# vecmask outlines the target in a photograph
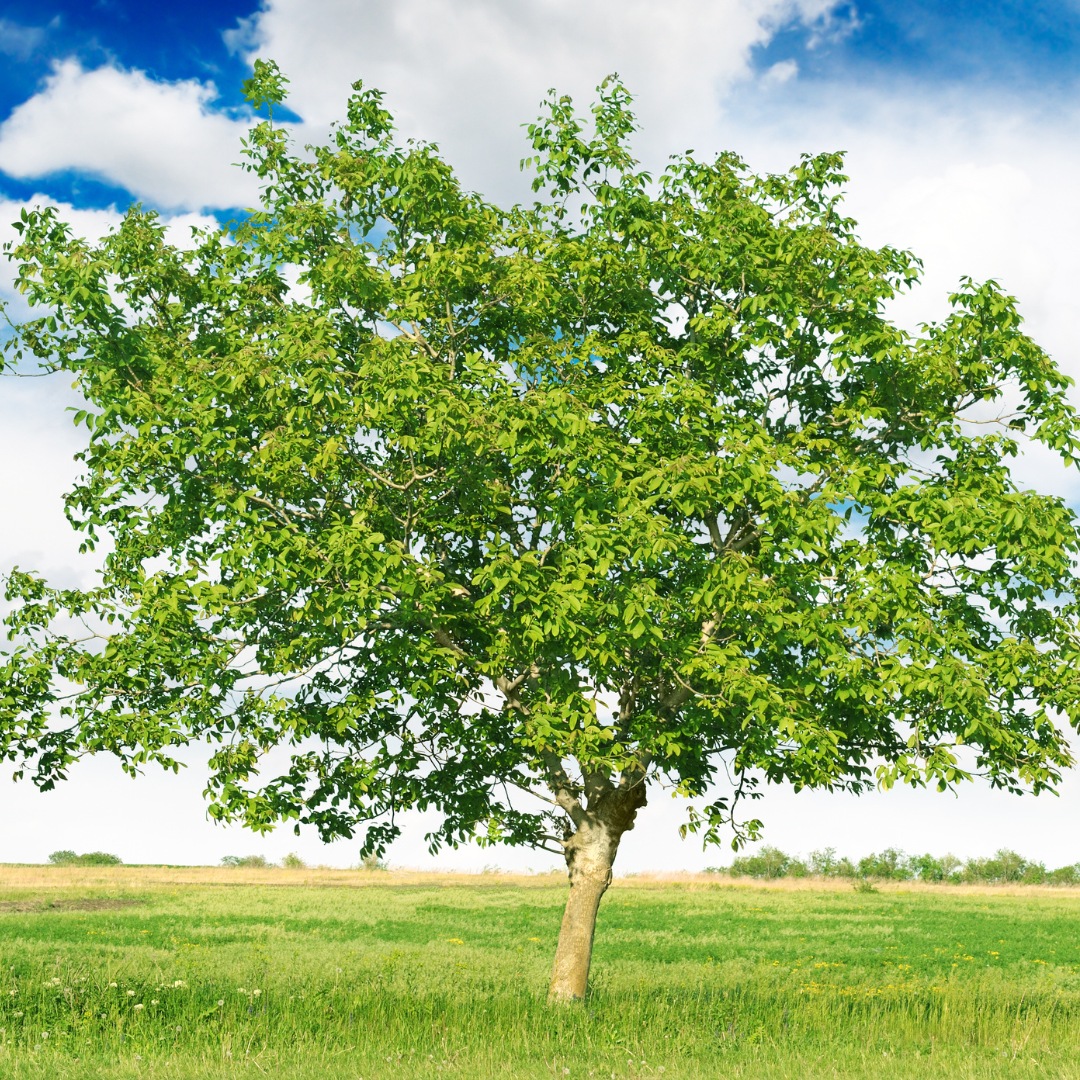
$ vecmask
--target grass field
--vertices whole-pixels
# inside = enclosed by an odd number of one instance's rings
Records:
[[[117,869],[99,870],[0,867],[0,1076],[5,1078],[150,1077],[412,1078],[417,1077],[778,1078],[835,1077],[1080,1077],[1080,890],[909,887],[871,893],[814,885],[765,888],[700,877],[677,880],[622,879],[600,908],[591,996],[583,1006],[551,1008],[543,1000],[566,887],[561,879],[328,872]]]

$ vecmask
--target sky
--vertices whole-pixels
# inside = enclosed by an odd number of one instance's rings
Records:
[[[384,90],[402,136],[434,140],[468,186],[506,203],[529,196],[517,163],[527,152],[521,125],[534,118],[548,87],[570,93],[584,106],[604,76],[617,71],[637,98],[639,157],[656,170],[672,152],[736,150],[757,170],[785,169],[804,151],[845,150],[851,179],[847,207],[866,242],[912,248],[925,262],[924,284],[895,304],[893,315],[908,328],[946,313],[948,293],[963,275],[994,279],[1018,298],[1030,332],[1072,376],[1080,376],[1080,346],[1074,324],[1080,280],[1080,0],[1029,2],[870,0],[293,0],[134,3],[130,0],[0,0],[0,241],[24,205],[54,204],[86,236],[103,234],[134,200],[160,211],[180,240],[190,225],[224,220],[258,199],[249,177],[234,165],[250,119],[239,89],[255,58],[274,58],[291,80],[290,118],[298,143],[317,141],[341,113],[349,85],[358,78]],[[355,841],[323,846],[313,833],[254,836],[206,821],[200,760],[194,754],[179,777],[150,773],[132,782],[105,758],[79,763],[68,782],[50,794],[0,780],[0,861],[43,861],[53,849],[111,850],[129,862],[208,863],[230,854],[297,852],[311,863],[345,866],[358,861]],[[893,790],[859,798],[772,788],[753,810],[766,824],[765,841],[800,854],[829,845],[854,858],[886,846],[976,857],[1006,845],[1055,866],[1080,860],[1080,775],[1069,774],[1059,797],[1017,798],[969,785],[956,796]],[[0,572],[17,564],[66,585],[88,585],[94,577],[62,515],[61,497],[79,473],[72,457],[83,445],[71,422],[72,391],[59,379],[0,380]],[[659,790],[623,844],[615,870],[694,869],[729,862],[731,852],[677,839],[680,805]],[[544,852],[468,848],[428,856],[418,815],[388,854],[393,865],[547,870],[556,860]],[[1080,476],[1065,473],[1049,456],[1029,453],[1016,466],[1021,482],[1080,504]],[[24,313],[0,264],[0,291],[15,318]]]

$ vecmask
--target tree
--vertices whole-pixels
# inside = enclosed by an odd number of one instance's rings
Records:
[[[17,285],[42,315],[16,328],[7,361],[69,373],[87,400],[84,472],[66,507],[88,550],[108,539],[96,587],[61,591],[19,568],[8,577],[10,647],[0,676],[2,752],[48,790],[83,753],[112,752],[130,772],[152,762],[176,769],[178,748],[198,739],[216,744],[207,791],[211,815],[265,831],[283,820],[314,825],[326,840],[364,828],[363,852],[382,853],[408,807],[442,811],[431,848],[472,839],[544,847],[565,856],[570,883],[549,992],[558,1000],[585,994],[596,912],[621,841],[657,783],[691,799],[685,829],[709,841],[758,835],[737,806],[762,781],[853,792],[897,782],[948,788],[978,772],[1011,791],[1050,789],[1072,758],[1052,713],[1080,719],[1074,568],[1077,522],[1061,500],[1017,488],[1007,466],[1024,438],[1076,460],[1078,429],[1063,374],[1021,330],[1015,303],[993,284],[962,283],[948,318],[911,338],[887,320],[882,306],[919,277],[913,255],[863,246],[841,208],[841,156],[806,157],[786,175],[753,176],[737,157],[676,157],[655,180],[630,155],[631,99],[616,80],[600,87],[591,132],[554,93],[530,133],[536,204],[502,209],[461,188],[433,145],[396,145],[380,94],[357,85],[330,143],[298,155],[271,118],[252,129],[245,154],[265,186],[261,208],[223,230],[198,233],[190,251],[169,245],[156,215],[135,206],[99,245],[76,238],[51,208],[22,215]],[[262,62],[246,89],[257,109],[284,101],[284,79]],[[284,745],[292,763],[279,775],[259,776],[260,761]]]

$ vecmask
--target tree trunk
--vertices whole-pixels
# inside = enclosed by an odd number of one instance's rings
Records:
[[[645,804],[645,792],[643,783],[630,790],[615,789],[604,793],[581,817],[576,831],[565,844],[570,890],[563,916],[548,995],[549,1001],[565,1002],[584,999],[587,989],[597,912],[601,898],[611,882],[613,863],[622,835],[632,829],[637,809]]]

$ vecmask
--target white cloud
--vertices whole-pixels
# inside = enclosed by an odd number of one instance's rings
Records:
[[[768,85],[782,85],[798,75],[798,65],[796,61],[790,59],[773,64],[762,76],[762,82]]]
[[[4,18],[0,18],[0,53],[22,60],[28,59],[43,42],[46,35],[46,27],[26,26]],[[58,20],[54,18],[50,24],[49,29],[58,24]]]
[[[92,174],[160,207],[191,209],[251,205],[257,196],[257,184],[232,163],[240,160],[240,140],[249,125],[207,108],[218,94],[213,85],[191,80],[174,83],[160,83],[139,72],[107,66],[88,71],[71,59],[55,66],[41,91],[15,109],[0,127],[0,169],[12,176],[25,179],[68,170]]]
[[[0,376],[0,460],[6,464],[0,472],[0,575],[15,565],[45,573],[55,584],[70,587],[89,586],[98,560],[78,554],[81,537],[72,530],[64,515],[62,495],[72,487],[80,471],[73,455],[86,446],[86,431],[73,427],[71,410],[86,406],[65,376],[21,378],[10,375]],[[70,223],[75,234],[91,240],[98,240],[119,224],[122,215],[114,209],[81,209],[58,203],[60,218]],[[13,225],[24,208],[58,204],[46,196],[36,195],[24,203],[0,199],[0,246],[19,237]],[[192,243],[191,227],[204,228],[217,226],[213,218],[190,213],[164,218],[169,241],[182,247]],[[13,288],[14,266],[6,259],[0,259],[0,297],[7,305],[8,316],[17,323],[33,314]]]
[[[263,10],[233,31],[228,40],[253,56],[273,57],[292,81],[290,105],[310,123],[320,127],[341,116],[350,84],[357,79],[386,91],[388,104],[404,134],[439,142],[466,184],[498,197],[520,196],[524,190],[516,165],[528,150],[521,124],[536,118],[540,102],[550,87],[572,94],[586,113],[596,84],[616,70],[636,96],[644,128],[642,147],[652,156],[664,157],[689,145],[717,121],[720,99],[735,81],[749,76],[751,49],[767,42],[779,26],[794,18],[817,22],[834,6],[831,0],[530,0],[509,4],[496,0],[465,0],[451,5],[439,0],[269,0]]]

